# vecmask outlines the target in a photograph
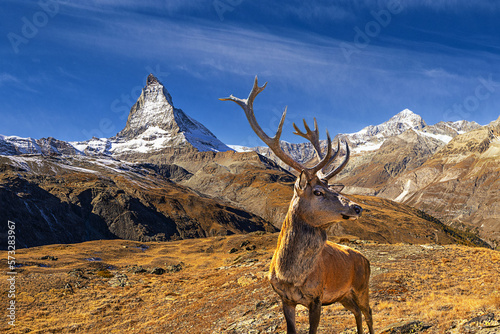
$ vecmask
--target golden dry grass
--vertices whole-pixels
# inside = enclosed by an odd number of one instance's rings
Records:
[[[16,326],[12,328],[2,318],[0,330],[11,333],[142,333],[285,333],[286,329],[277,296],[272,290],[265,276],[276,241],[277,234],[253,234],[144,244],[124,240],[96,241],[72,245],[54,245],[21,250],[15,255],[23,266],[17,269],[16,291],[17,295]],[[372,263],[371,296],[376,332],[400,321],[419,320],[431,326],[425,333],[460,333],[467,321],[479,315],[491,312],[500,320],[500,253],[488,249],[453,246],[361,243],[350,245],[365,254]],[[339,305],[323,307],[319,333],[343,332],[350,333],[355,326],[353,316]],[[180,264],[182,270],[161,275],[131,272],[131,267],[137,264],[148,269]],[[298,307],[297,318],[300,333],[307,333],[307,309]],[[0,295],[3,302],[8,299],[5,270],[0,277]],[[126,285],[116,287],[109,284],[121,277],[127,275]],[[0,265],[6,269],[6,252],[2,252]],[[41,260],[46,255],[59,257],[57,261]],[[94,262],[85,260],[92,257],[102,259]],[[40,263],[51,267],[39,267]]]

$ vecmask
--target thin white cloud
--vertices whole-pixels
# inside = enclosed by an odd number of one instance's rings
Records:
[[[423,7],[435,10],[452,12],[463,11],[477,10],[489,12],[493,11],[495,12],[500,10],[500,3],[497,1],[481,1],[459,0],[401,0],[401,2],[406,8],[413,7]],[[388,1],[395,1],[393,0],[385,0]]]
[[[76,49],[80,48],[98,50],[107,56],[134,58],[139,62],[145,59],[159,59],[191,71],[197,76],[209,75],[213,71],[240,76],[252,76],[258,73],[265,73],[283,80],[303,85],[312,90],[326,87],[340,91],[354,87],[365,87],[364,82],[376,82],[394,86],[409,80],[421,82],[430,78],[444,85],[448,82],[455,83],[477,80],[477,74],[473,69],[481,71],[488,59],[492,59],[492,55],[481,51],[465,51],[427,42],[416,42],[396,40],[390,40],[389,46],[369,45],[354,55],[351,63],[347,63],[339,47],[341,41],[328,37],[295,31],[290,37],[279,36],[269,31],[262,31],[252,28],[230,26],[219,22],[198,20],[194,23],[173,21],[162,18],[149,17],[146,25],[140,14],[117,19],[109,18],[98,23],[100,31],[90,31],[83,29],[59,29],[52,36],[55,40]],[[377,93],[382,87],[377,85],[371,89]],[[464,70],[468,65],[471,69],[471,74]],[[449,64],[446,68],[439,64]],[[436,60],[436,54],[441,55]]]
[[[32,88],[29,82],[22,81],[15,76],[9,73],[0,73],[0,87],[4,87],[15,88],[19,90],[28,92],[33,93],[38,93],[37,89]]]
[[[0,86],[4,85],[15,84],[21,83],[19,82],[21,81],[14,76],[8,73],[0,73]]]

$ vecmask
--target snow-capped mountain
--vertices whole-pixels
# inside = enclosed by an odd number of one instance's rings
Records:
[[[427,125],[423,119],[418,115],[414,113],[410,109],[405,109],[389,119],[389,120],[381,124],[373,126],[372,124],[355,133],[340,135],[349,140],[350,143],[354,152],[371,151],[378,149],[387,138],[399,135],[410,129],[420,130],[426,127]]]
[[[415,136],[420,137],[425,141],[425,138],[433,140],[437,148],[446,145],[454,136],[479,128],[481,126],[475,122],[464,121],[450,122],[441,122],[434,125],[427,125],[422,117],[408,109],[403,110],[389,119],[389,120],[378,125],[370,125],[355,133],[339,134],[337,137],[348,141],[351,151],[354,156],[366,153],[376,153],[388,139],[395,138],[402,135],[409,130],[413,131]],[[309,161],[315,157],[315,152],[311,144],[308,142],[297,144],[282,142],[282,148],[296,160],[302,163]],[[239,151],[243,151],[251,149],[274,160],[284,168],[289,169],[289,167],[281,163],[273,154],[268,147],[261,147],[249,148],[238,146],[230,146]],[[326,150],[326,142],[324,139],[321,144],[323,150]],[[356,165],[352,160],[350,166]]]
[[[137,101],[132,107],[125,128],[112,138],[93,138],[80,142],[64,142],[50,137],[41,139],[25,138],[14,136],[0,136],[0,155],[36,154],[79,155],[107,155],[119,157],[134,154],[145,154],[159,152],[167,148],[186,148],[201,151],[213,151],[217,152],[233,150],[218,139],[203,125],[186,114],[180,109],[174,107],[171,95],[156,77],[150,73],[147,79],[147,83]]]
[[[358,153],[366,151],[373,151],[379,149],[386,139],[400,135],[406,131],[412,129],[419,135],[432,138],[446,144],[457,135],[465,133],[480,127],[478,123],[464,120],[453,122],[440,122],[434,125],[427,125],[425,121],[418,115],[407,108],[389,119],[388,121],[375,126],[371,125],[364,128],[358,132],[344,135],[349,141],[354,152]]]
[[[73,146],[79,150],[91,154],[109,154],[118,156],[137,153],[152,153],[169,147],[180,148],[190,147],[200,151],[227,151],[231,149],[219,140],[203,125],[186,114],[180,109],[174,107],[171,96],[164,86],[154,75],[150,74],[147,79],[147,83],[137,101],[132,107],[125,128],[112,138],[95,138],[82,142],[71,142]]]
[[[59,155],[63,154],[66,155],[81,155],[84,154],[80,152],[71,145],[69,143],[55,139],[51,137],[38,139],[29,138],[25,138],[17,136],[6,136],[0,135],[0,155],[36,154],[41,154],[50,155],[54,154]]]

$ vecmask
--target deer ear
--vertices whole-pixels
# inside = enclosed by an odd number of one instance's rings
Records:
[[[308,181],[307,176],[304,170],[303,170],[299,176],[296,182],[295,187],[300,190],[303,191],[306,187],[308,183],[309,179]]]

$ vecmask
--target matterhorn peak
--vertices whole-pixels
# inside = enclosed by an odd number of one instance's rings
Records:
[[[146,84],[137,101],[131,108],[125,128],[117,134],[113,141],[117,142],[112,153],[122,153],[120,151],[127,151],[134,150],[130,145],[121,143],[132,143],[140,145],[136,148],[147,152],[169,147],[180,147],[191,146],[201,151],[226,151],[231,149],[216,138],[205,126],[188,116],[180,109],[174,107],[171,95],[159,80],[152,73],[147,76]]]
[[[154,84],[161,84],[161,82],[151,73],[150,73],[147,78],[147,86]]]
[[[172,97],[167,90],[159,80],[159,79],[151,73],[147,76],[146,85],[143,90],[144,98],[149,100],[158,102],[159,101],[165,101],[173,107]]]

